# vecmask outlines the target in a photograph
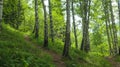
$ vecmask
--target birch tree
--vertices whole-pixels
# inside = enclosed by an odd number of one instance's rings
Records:
[[[38,14],[38,0],[35,0],[35,23],[33,33],[35,33],[35,38],[38,38],[39,34],[39,27]]]
[[[42,0],[43,7],[44,15],[44,47],[47,47],[48,45],[48,29],[47,16],[46,5],[45,6],[44,0]]]
[[[69,53],[70,41],[70,0],[66,0],[66,12],[67,16],[66,19],[67,17],[66,23],[66,27],[65,40],[63,52],[63,56],[65,57],[69,57]]]
[[[90,42],[89,37],[89,30],[88,32],[89,26],[89,22],[90,10],[90,6],[91,0],[83,0],[82,3],[82,8],[85,8],[83,9],[82,10],[83,13],[82,18],[82,27],[83,31],[82,29],[83,33],[83,36],[81,46],[81,50],[87,52],[90,50],[90,44],[89,40]]]
[[[54,41],[54,34],[53,25],[52,12],[52,7],[51,0],[48,0],[49,4],[49,13],[50,25],[50,36],[53,43]]]
[[[76,31],[76,27],[75,18],[74,5],[74,0],[72,0],[71,7],[72,5],[72,17],[74,30],[75,43],[76,48],[78,48],[78,43]]]

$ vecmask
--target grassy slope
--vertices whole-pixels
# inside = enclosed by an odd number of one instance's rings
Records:
[[[52,65],[53,60],[52,62],[52,57],[49,55],[45,53],[42,52],[45,52],[41,50],[35,47],[35,46],[28,43],[26,43],[25,39],[24,41],[24,37],[22,33],[13,29],[6,25],[2,26],[4,27],[2,32],[0,32],[0,67],[54,67],[53,63]],[[65,59],[63,59],[65,62],[67,66],[68,67],[110,67],[110,64],[102,57],[98,56],[95,54],[90,54],[92,53],[87,54],[78,50],[77,50],[73,48],[71,48],[70,53],[72,58],[71,60]],[[56,39],[55,44],[54,42],[54,46],[52,43],[49,43],[49,49],[59,54],[60,55],[61,55],[63,48],[63,43],[59,40]],[[43,43],[43,39],[39,38],[40,39],[36,40],[32,37],[31,36],[32,41],[37,44],[41,44],[41,47]]]
[[[6,25],[3,25],[3,29],[1,33],[0,31],[0,67],[54,67],[53,63],[52,65],[52,60],[51,56],[42,52],[43,51],[39,49],[35,49],[37,48],[33,46],[24,41],[24,37],[23,37],[22,33],[19,32],[13,29]]]
[[[68,67],[111,67],[111,63],[110,65],[109,61],[106,60],[105,57],[98,55],[98,53],[95,53],[91,52],[87,54],[79,50],[72,47],[71,46],[70,53],[72,59],[70,60],[63,58],[65,59],[63,59],[67,66]],[[48,48],[54,52],[55,52],[60,55],[62,54],[64,43],[59,39],[55,39],[54,45],[52,45],[54,44],[49,41],[49,47]],[[40,36],[37,40],[33,38],[35,37],[31,36],[32,43],[33,42],[37,44],[40,44],[40,46],[43,46],[43,39],[41,38],[44,38]]]

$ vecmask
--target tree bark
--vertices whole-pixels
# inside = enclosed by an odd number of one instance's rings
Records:
[[[112,48],[110,40],[110,35],[111,31],[110,33],[109,31],[110,26],[109,28],[110,25],[107,23],[110,22],[109,19],[109,13],[107,5],[107,2],[104,0],[102,2],[102,4],[104,8],[105,20],[106,25],[106,29],[108,41],[109,47],[110,55],[112,55]]]
[[[42,0],[43,7],[44,13],[44,47],[48,47],[48,27],[47,18],[47,14],[46,7],[44,3],[44,0]]]
[[[54,41],[54,34],[53,25],[52,12],[52,7],[51,0],[48,0],[49,4],[49,12],[50,24],[50,36],[53,43]]]
[[[109,3],[110,8],[111,18],[112,23],[113,35],[114,41],[113,39],[114,42],[114,46],[113,44],[114,48],[114,53],[117,54],[118,52],[118,40],[117,35],[117,31],[114,18],[112,5],[112,1],[110,0],[110,5]]]
[[[66,23],[66,27],[65,40],[64,46],[63,55],[65,57],[69,57],[69,53],[70,41],[70,0],[66,0],[66,10],[67,18]]]
[[[3,0],[1,0],[0,3],[0,32],[2,29],[2,17],[3,11],[2,13],[3,7]]]
[[[35,38],[38,38],[39,34],[39,27],[38,14],[38,0],[35,0],[35,24],[34,28],[33,33],[35,33]]]
[[[87,52],[90,50],[90,44],[89,40],[90,42],[89,37],[89,31],[88,33],[89,26],[89,22],[90,10],[90,6],[91,0],[85,0],[81,3],[83,4],[82,8],[84,8],[82,12],[83,12],[82,16],[83,20],[82,21],[83,35],[81,46],[81,50]]]
[[[118,0],[118,4],[119,16],[119,30],[118,28],[119,32],[119,38],[120,36],[120,0]],[[120,54],[120,45],[119,47],[119,56]],[[118,42],[120,43],[120,37]]]
[[[74,9],[74,0],[72,0],[72,5],[71,3],[72,7],[72,15],[73,23],[74,31],[75,43],[76,48],[78,48],[78,42],[77,38],[76,29],[75,17],[74,14],[75,16]]]
[[[18,17],[17,15],[18,19],[17,20],[16,29],[19,29],[20,19],[20,15],[21,11],[20,13],[21,9],[21,0],[18,0]]]
[[[0,18],[0,33],[2,29],[2,20]]]
[[[118,0],[118,4],[119,16],[119,36],[120,34],[120,0]]]

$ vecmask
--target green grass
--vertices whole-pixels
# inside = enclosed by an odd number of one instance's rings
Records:
[[[1,32],[0,33],[0,67],[55,67],[55,66],[52,62],[52,57],[49,55],[45,53],[40,49],[39,49],[33,45],[30,44],[25,41],[24,38],[23,33],[22,33],[18,31],[13,29],[7,25],[3,24],[3,28]]]
[[[111,67],[111,64],[107,61],[103,55],[102,56],[100,52],[100,54],[97,52],[93,52],[87,53],[83,52],[78,49],[75,49],[73,46],[72,48],[71,46],[70,51],[71,60],[63,58],[63,61],[66,63],[67,67]],[[49,49],[59,54],[60,55],[62,55],[64,43],[63,44],[62,40],[56,38],[54,44],[49,40],[49,44],[48,49]],[[33,38],[35,37],[34,36],[32,34],[31,39],[34,43],[36,43],[41,46],[43,46],[43,37],[40,36],[37,40]]]
[[[38,39],[34,39],[34,35],[29,33],[25,34],[16,30],[15,30],[7,25],[3,25],[3,29],[1,33],[0,31],[0,67],[55,67],[55,66],[52,62],[52,57],[49,55],[45,53],[40,49],[31,44],[26,42],[24,38],[24,35],[29,35],[31,39],[32,42],[41,46],[43,46],[43,38],[41,34],[40,37]],[[104,59],[104,57],[99,55],[98,52],[93,52],[87,53],[83,52],[78,49],[76,49],[73,47],[71,47],[70,50],[70,54],[71,58],[70,60],[65,58],[63,58],[63,61],[66,63],[67,67],[111,67],[110,63]],[[49,39],[49,45],[48,49],[49,49],[59,54],[59,55],[63,55],[62,54],[64,43],[59,39],[55,39],[54,45]]]
[[[120,56],[119,55],[114,57],[116,62],[120,62]]]

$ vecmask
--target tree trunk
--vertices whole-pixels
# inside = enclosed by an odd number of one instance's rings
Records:
[[[82,23],[83,21],[82,25],[83,31],[83,36],[81,46],[81,50],[87,52],[90,50],[90,44],[89,40],[90,42],[89,37],[89,31],[88,33],[89,26],[89,22],[90,10],[90,6],[91,0],[85,0],[81,3],[83,4],[82,8],[84,8],[82,12],[83,12],[82,19],[83,17]]]
[[[53,43],[54,41],[54,34],[53,25],[52,12],[52,7],[51,0],[48,0],[49,4],[49,12],[50,24],[50,36]]]
[[[84,51],[82,50],[84,50],[83,43],[84,39],[82,37],[82,40],[80,50]]]
[[[48,26],[47,19],[47,15],[46,12],[47,14],[45,3],[44,5],[44,0],[42,0],[43,7],[44,13],[44,47],[48,47]]]
[[[0,18],[0,33],[2,29],[2,20]]]
[[[3,4],[3,0],[0,0],[0,32],[2,29],[2,16]]]
[[[114,18],[112,5],[112,1],[110,0],[110,5],[109,3],[110,8],[111,18],[112,23],[113,35],[114,41],[113,39],[114,42],[114,46],[113,44],[114,48],[114,53],[117,54],[118,52],[118,40],[117,35],[117,31]]]
[[[20,19],[21,7],[21,0],[18,0],[18,17],[17,15],[18,19],[17,20],[16,29],[19,29]]]
[[[70,41],[70,0],[66,0],[66,9],[67,17],[66,24],[66,28],[65,41],[63,53],[64,58],[65,57],[69,57],[69,53]]]
[[[75,43],[76,48],[78,48],[78,42],[77,38],[76,29],[75,19],[74,14],[75,16],[74,9],[74,0],[72,0],[72,15],[73,23],[74,31]]]
[[[109,32],[109,26],[111,25],[108,24],[109,20],[109,12],[108,14],[109,10],[108,12],[107,2],[104,0],[102,2],[102,4],[104,7],[105,21],[106,25],[106,29],[108,41],[109,47],[110,55],[112,55],[112,49],[110,39],[110,33],[112,32]]]
[[[38,14],[38,0],[35,0],[35,24],[33,33],[35,33],[35,38],[38,38],[39,34],[39,27]]]
[[[120,36],[120,0],[118,0],[118,4],[119,16],[119,30],[118,28],[119,32],[119,38]],[[120,54],[120,45],[119,47],[119,56]],[[118,42],[120,43],[120,37]]]
[[[119,36],[120,34],[120,0],[118,0],[118,4],[119,16]]]

